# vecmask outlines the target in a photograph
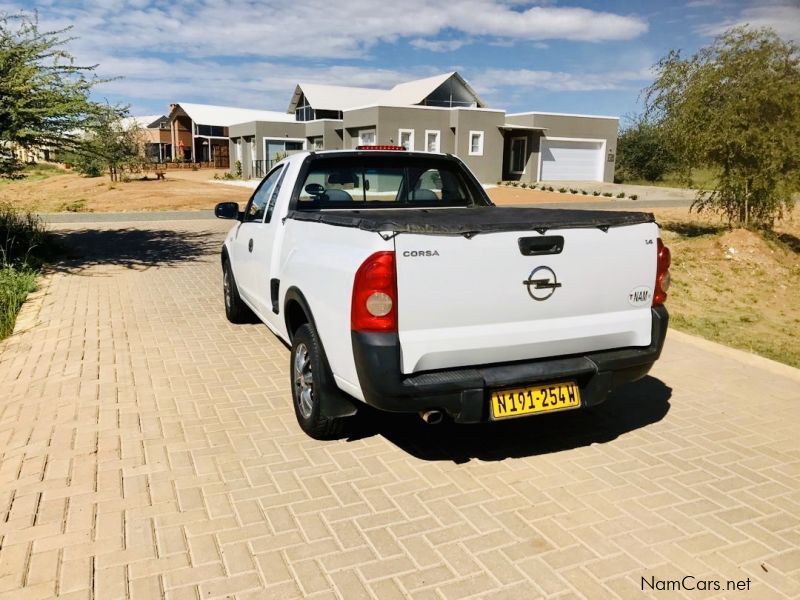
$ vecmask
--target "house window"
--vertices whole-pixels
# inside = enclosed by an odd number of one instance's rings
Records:
[[[289,140],[278,138],[264,138],[264,155],[265,165],[270,168],[289,155],[304,149],[304,142],[300,140]]]
[[[527,139],[523,137],[512,139],[511,145],[510,168],[511,173],[522,174],[525,172],[525,167],[527,160]]]
[[[322,150],[324,146],[323,137],[319,136],[321,137],[312,138],[312,143],[311,145],[313,150],[317,151]]]
[[[315,117],[314,110],[309,104],[305,96],[302,95],[298,103],[295,112],[297,122],[298,121],[309,121],[314,120]]]
[[[398,134],[398,145],[402,146],[405,150],[412,151],[414,150],[414,129],[399,129]]]
[[[469,155],[474,156],[483,156],[484,138],[484,131],[470,131],[469,136]]]
[[[358,140],[358,145],[376,145],[376,129],[365,129],[359,131]]]
[[[205,136],[218,137],[225,137],[224,127],[220,126],[200,125],[196,125],[196,129],[197,135]]]
[[[440,130],[426,130],[425,135],[425,148],[427,152],[440,152]]]

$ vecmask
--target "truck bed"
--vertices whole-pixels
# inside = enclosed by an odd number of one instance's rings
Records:
[[[422,209],[416,208],[399,209],[335,210],[317,210],[289,211],[287,218],[302,221],[318,222],[330,225],[360,229],[364,231],[426,234],[435,235],[463,235],[468,237],[482,233],[513,231],[536,231],[541,233],[554,229],[591,228],[607,229],[614,227],[656,222],[653,214],[645,212],[505,207],[490,206],[486,207]]]

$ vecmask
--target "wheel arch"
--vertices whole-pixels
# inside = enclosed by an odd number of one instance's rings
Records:
[[[336,387],[336,393],[330,396],[323,409],[323,415],[327,417],[344,417],[351,416],[356,413],[356,406],[351,398],[336,385],[325,350],[325,344],[317,327],[309,304],[302,292],[297,287],[293,286],[286,290],[283,306],[285,323],[290,345],[292,345],[294,334],[303,324],[310,324],[316,332],[319,344],[324,357],[324,361],[332,379],[332,385]]]
[[[291,344],[295,332],[305,323],[311,324],[318,333],[319,331],[317,327],[309,304],[302,292],[295,286],[291,286],[285,293],[283,307],[284,321],[289,340]]]

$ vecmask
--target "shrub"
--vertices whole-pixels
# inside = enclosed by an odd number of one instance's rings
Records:
[[[573,188],[570,188],[570,193],[575,194],[579,193],[578,192],[578,190]]]
[[[553,190],[555,189],[551,186],[548,186],[547,190],[551,192],[555,191]]]
[[[35,215],[23,212],[6,203],[0,203],[0,340],[12,332],[17,314],[27,294],[35,289],[37,272],[36,268],[54,252],[55,248],[51,238],[47,235],[39,218]]]
[[[504,184],[505,183],[501,181],[497,181],[496,184],[498,186],[500,186]]]
[[[28,293],[34,291],[36,286],[36,271],[26,268],[18,269],[8,266],[0,267],[0,340],[12,333],[18,312]]]
[[[241,178],[242,176],[242,164],[240,160],[235,161],[235,174],[236,178]]]
[[[567,192],[567,188],[563,187],[562,187],[557,190],[561,193],[565,193]]]
[[[49,250],[49,240],[39,217],[33,214],[23,212],[15,208],[9,203],[0,203],[0,267],[12,267],[33,265],[39,266],[37,259]]]
[[[528,184],[524,182],[520,184],[520,187],[524,189],[526,189],[528,186]]]
[[[581,194],[583,195],[587,195],[589,193],[585,190],[581,190]]]
[[[604,192],[603,191],[602,196],[607,197],[611,197],[614,195],[610,192]]]
[[[59,208],[59,211],[78,213],[81,212],[92,212],[92,209],[89,209],[86,205],[87,202],[86,199],[80,199],[69,202],[63,202]]]
[[[617,198],[625,198],[626,194],[623,192],[621,192],[616,195]]]
[[[600,194],[600,192],[595,190],[595,191],[592,192],[592,195],[595,196],[599,196]]]
[[[630,199],[635,201],[636,200],[638,199],[638,195],[636,194],[631,194],[629,197]]]

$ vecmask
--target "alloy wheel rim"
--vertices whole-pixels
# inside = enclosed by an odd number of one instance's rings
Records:
[[[313,375],[308,350],[305,344],[301,342],[296,349],[293,364],[293,376],[298,407],[302,416],[307,419],[310,418],[313,408],[314,396],[314,386]]]

